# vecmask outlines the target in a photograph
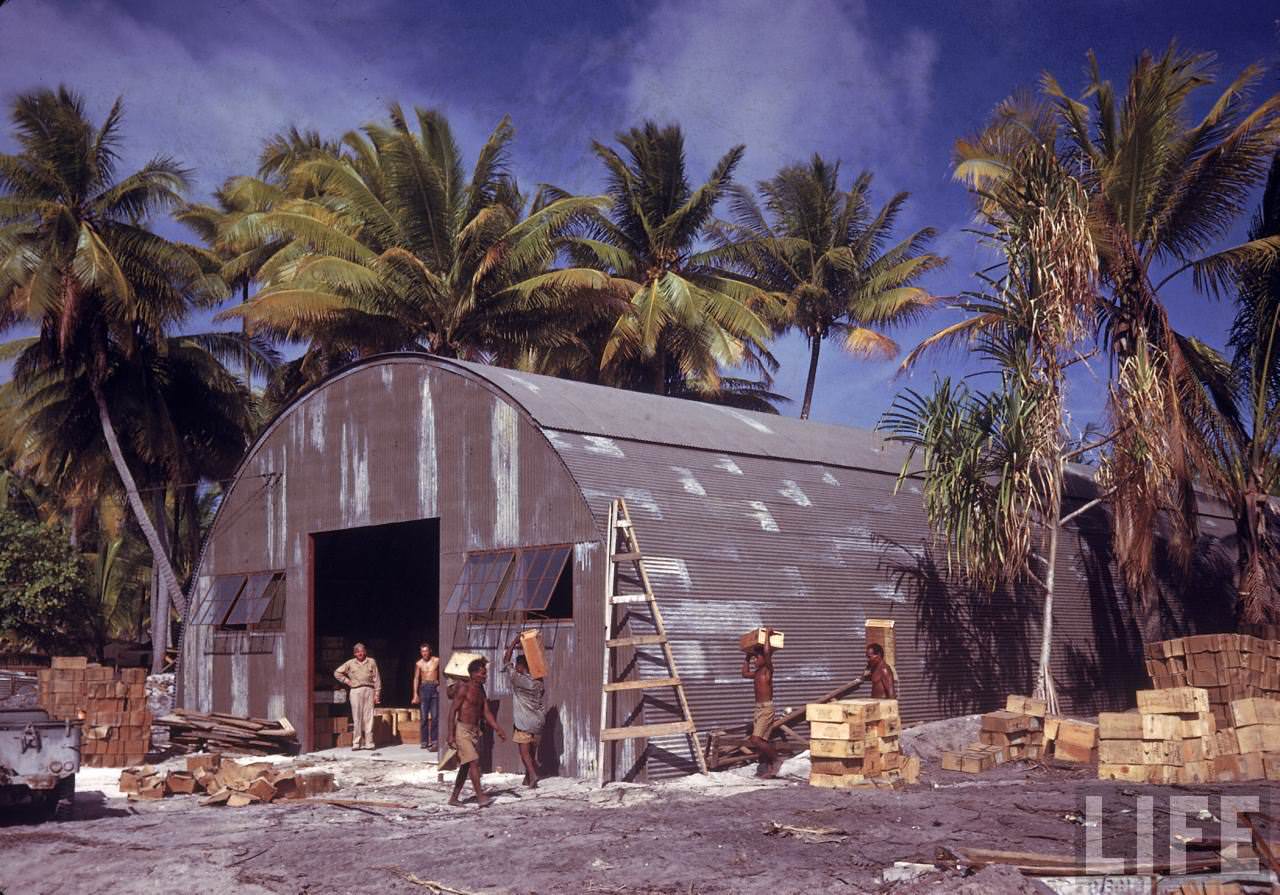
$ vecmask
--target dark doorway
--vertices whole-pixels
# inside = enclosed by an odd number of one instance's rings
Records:
[[[361,641],[377,661],[383,684],[382,707],[410,707],[413,670],[420,642],[428,642],[438,649],[439,589],[439,519],[427,519],[314,534],[315,657],[316,689],[332,691],[337,685],[333,678],[335,668],[351,656],[352,645]]]

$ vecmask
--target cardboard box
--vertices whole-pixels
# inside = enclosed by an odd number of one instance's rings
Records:
[[[466,679],[470,677],[466,667],[476,659],[485,657],[478,653],[460,651],[452,653],[445,667],[444,672],[446,676],[458,679]]]
[[[896,653],[895,622],[891,619],[867,618],[864,625],[867,646],[874,643],[879,644],[884,651],[884,659],[890,667],[896,669]]]
[[[520,636],[520,645],[529,667],[530,675],[536,679],[541,679],[546,677],[548,670],[544,647],[540,631],[535,629],[521,632]]]
[[[757,645],[762,645],[765,641],[765,629],[761,627],[747,632],[740,637],[740,648],[744,651],[748,651]],[[784,649],[785,640],[783,632],[775,630],[770,640],[771,647],[776,650]]]

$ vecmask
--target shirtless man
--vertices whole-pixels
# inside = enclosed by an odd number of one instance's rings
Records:
[[[438,695],[439,673],[439,659],[433,655],[431,645],[425,642],[420,645],[420,658],[416,661],[412,690],[412,704],[420,704],[420,748],[433,750],[437,749],[439,704]]]
[[[492,713],[487,702],[484,685],[487,675],[487,660],[481,657],[472,660],[468,667],[469,680],[461,684],[457,689],[450,716],[448,745],[457,750],[460,764],[449,805],[461,808],[459,796],[465,781],[470,777],[479,807],[486,807],[491,801],[482,790],[478,748],[483,723],[487,723],[504,742],[506,738]]]
[[[872,688],[871,697],[877,699],[897,699],[896,683],[893,671],[885,660],[883,647],[879,644],[874,643],[868,645],[866,649],[867,663],[866,669],[860,679],[858,684],[870,680]]]
[[[771,640],[774,630],[767,627],[765,643],[755,645],[743,660],[742,677],[754,680],[755,708],[749,742],[761,757],[756,775],[765,778],[775,778],[782,764],[779,753],[768,744],[769,730],[774,719],[772,647]]]

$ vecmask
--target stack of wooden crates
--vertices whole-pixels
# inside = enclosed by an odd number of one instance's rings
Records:
[[[1280,698],[1280,641],[1262,639],[1246,634],[1209,634],[1190,636],[1146,645],[1144,650],[1146,668],[1156,690],[1195,686],[1204,689],[1219,729],[1231,726],[1228,707],[1233,701],[1253,697]]]
[[[1099,778],[1162,784],[1211,782],[1215,777],[1215,759],[1217,755],[1216,720],[1210,709],[1208,695],[1203,688],[1182,687],[1158,690],[1144,690],[1137,693],[1138,712],[1099,714]]]
[[[142,762],[149,748],[152,718],[146,704],[146,669],[132,668],[119,670],[89,662],[86,657],[53,657],[51,668],[40,670],[38,677],[38,703],[54,720],[78,720],[83,722],[81,755],[83,765],[90,767],[121,767]]]
[[[1058,761],[1086,763],[1096,759],[1097,726],[1089,722],[1047,715],[1045,701],[1012,693],[1006,698],[1006,709],[986,713],[981,716],[979,740],[959,752],[943,752],[942,769],[978,774],[1007,761],[1039,760],[1052,754]]]
[[[897,700],[848,699],[834,702],[807,704],[806,715],[810,728],[811,785],[832,788],[872,787],[878,783],[890,783],[899,778],[902,759],[898,739],[901,725]]]

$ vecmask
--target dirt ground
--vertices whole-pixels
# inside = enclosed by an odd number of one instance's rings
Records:
[[[834,791],[806,786],[807,757],[792,758],[779,781],[756,781],[750,768],[650,785],[614,784],[601,790],[581,781],[549,779],[535,792],[523,789],[514,774],[488,774],[484,782],[498,797],[488,809],[447,807],[448,789],[417,751],[403,747],[357,756],[340,749],[301,759],[333,772],[340,787],[337,797],[403,803],[411,808],[352,809],[305,802],[287,802],[236,809],[200,807],[195,797],[172,797],[159,802],[127,802],[114,786],[119,771],[85,770],[76,800],[54,823],[38,825],[21,812],[0,819],[0,893],[46,893],[353,893],[358,892],[611,893],[1030,892],[1049,891],[1003,866],[963,880],[956,872],[886,883],[883,873],[900,861],[932,863],[939,847],[971,846],[1083,856],[1086,823],[1098,827],[1106,856],[1132,855],[1137,798],[1155,796],[1157,841],[1167,841],[1169,797],[1204,794],[1213,813],[1222,794],[1255,796],[1266,811],[1280,792],[1280,785],[1153,787],[1098,782],[1092,768],[1049,768],[1024,763],[1002,766],[979,777],[928,769],[921,785],[897,791]],[[1088,795],[1101,796],[1100,811],[1088,812]],[[1201,824],[1206,836],[1217,836],[1216,824]]]

